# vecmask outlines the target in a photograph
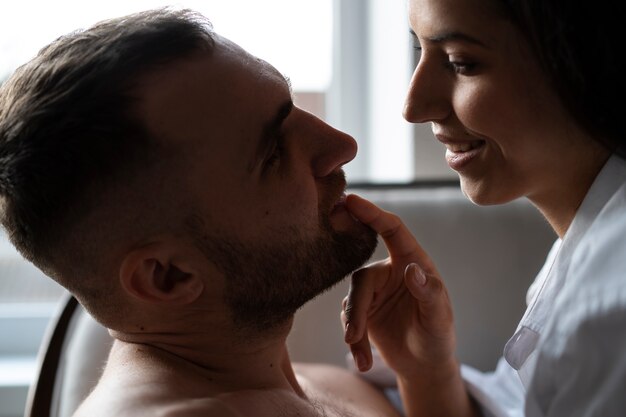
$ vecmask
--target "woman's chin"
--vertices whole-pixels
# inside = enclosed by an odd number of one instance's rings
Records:
[[[477,205],[481,206],[485,206],[503,204],[508,203],[522,196],[512,192],[512,188],[504,188],[491,185],[486,181],[479,181],[473,180],[460,176],[461,190],[468,200]]]

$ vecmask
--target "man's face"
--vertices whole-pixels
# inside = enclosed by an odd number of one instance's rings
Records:
[[[356,143],[351,137],[332,128],[312,115],[294,106],[287,80],[268,64],[252,56],[223,38],[218,38],[212,53],[178,63],[149,77],[142,107],[149,129],[182,154],[181,173],[184,184],[180,189],[191,195],[165,196],[191,202],[195,206],[181,209],[198,214],[203,225],[198,227],[199,244],[208,257],[225,275],[226,301],[232,310],[236,322],[241,326],[264,329],[287,320],[301,305],[337,282],[368,259],[376,246],[376,234],[350,216],[342,204],[345,181],[341,166],[355,157]]]

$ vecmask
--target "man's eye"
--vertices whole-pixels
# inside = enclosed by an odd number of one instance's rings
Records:
[[[269,168],[273,166],[279,162],[283,152],[283,138],[279,135],[274,143],[274,146],[272,151],[266,159],[265,162],[265,168]]]

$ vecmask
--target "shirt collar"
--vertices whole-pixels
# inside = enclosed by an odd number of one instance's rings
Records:
[[[505,358],[512,367],[519,370],[535,347],[551,313],[556,299],[566,280],[568,269],[574,252],[578,244],[605,205],[622,184],[626,183],[626,161],[617,155],[612,155],[607,161],[595,179],[587,193],[563,239],[558,241],[555,246],[556,256],[549,256],[546,265],[537,278],[538,288],[529,303],[526,311],[515,333],[505,346]]]

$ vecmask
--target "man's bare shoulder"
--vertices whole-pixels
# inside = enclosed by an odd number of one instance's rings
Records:
[[[188,400],[168,406],[162,410],[162,414],[159,414],[160,417],[243,417],[242,415],[231,408],[218,398],[208,398],[206,399],[198,399]]]
[[[316,387],[342,392],[346,391],[350,392],[354,390],[358,392],[366,391],[366,393],[381,392],[356,374],[344,368],[327,364],[293,363],[295,373],[307,384],[311,384]]]
[[[338,409],[343,409],[345,415],[370,416],[368,415],[400,416],[383,393],[356,374],[343,368],[324,364],[306,364],[298,363],[293,365],[299,382],[311,398],[331,408]]]

